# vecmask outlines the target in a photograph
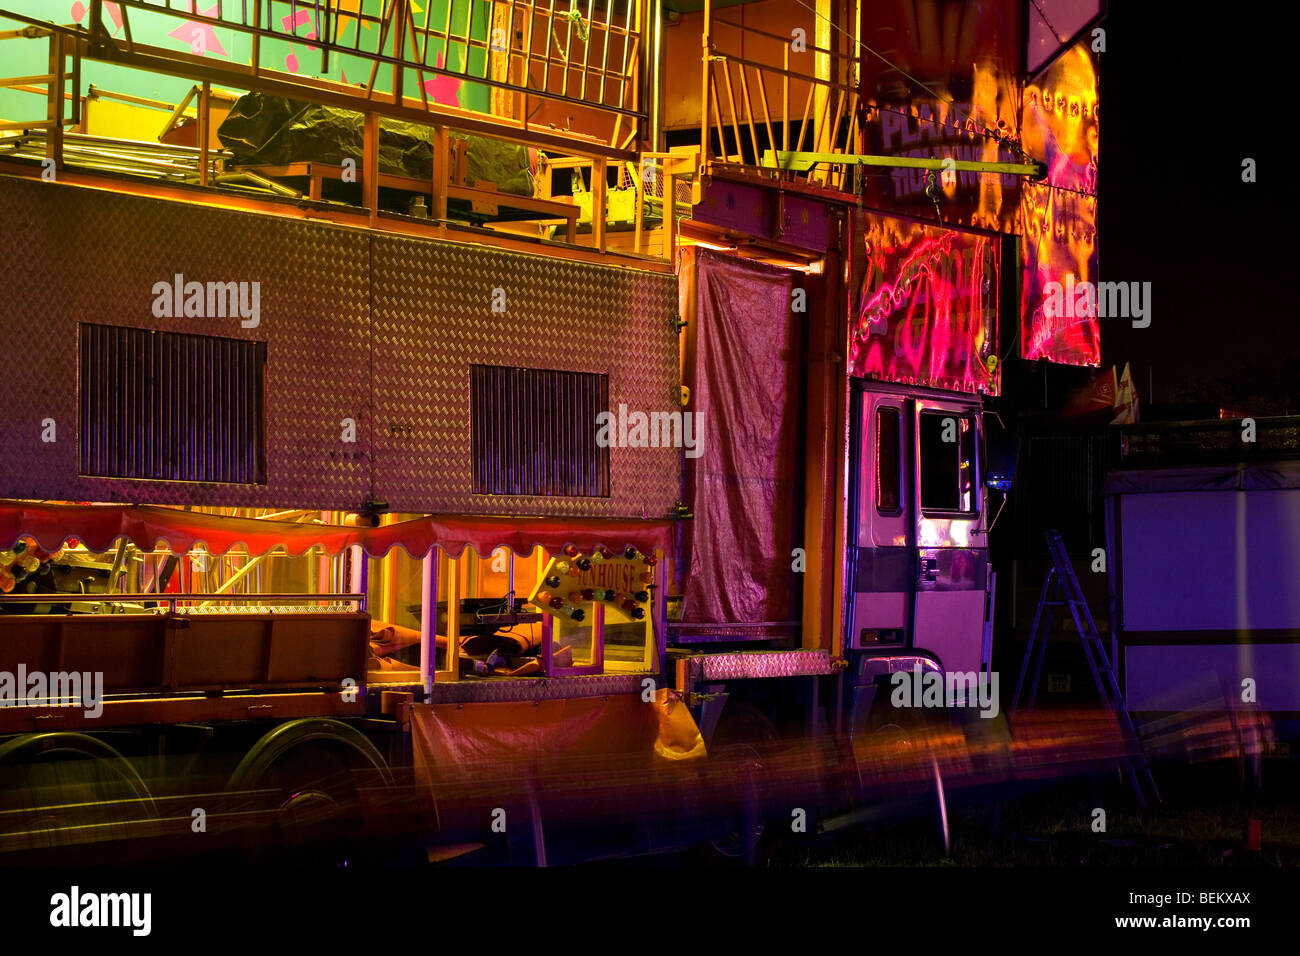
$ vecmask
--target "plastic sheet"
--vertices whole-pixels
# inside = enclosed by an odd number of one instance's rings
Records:
[[[688,766],[689,761],[707,756],[703,739],[684,701],[665,687],[647,704],[640,694],[554,699],[411,706],[410,713],[416,778],[441,801],[453,799],[456,792],[473,794],[472,805],[480,809],[487,794],[521,793],[539,785],[558,792],[575,785],[585,799],[598,800],[601,793],[617,793],[619,801],[647,793],[647,775],[654,766]]]
[[[239,163],[278,166],[309,161],[340,166],[345,158],[353,159],[361,169],[364,137],[363,113],[301,102],[259,93],[250,93],[240,97],[218,129],[217,136]],[[528,149],[520,145],[476,136],[464,136],[467,142],[466,186],[482,181],[494,183],[500,192],[532,197],[534,186]],[[433,128],[389,119],[380,119],[379,172],[426,180],[432,179]]]

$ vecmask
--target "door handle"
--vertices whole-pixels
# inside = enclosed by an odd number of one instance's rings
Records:
[[[922,579],[928,582],[933,582],[937,580],[938,572],[938,563],[937,558],[924,558],[922,561]]]

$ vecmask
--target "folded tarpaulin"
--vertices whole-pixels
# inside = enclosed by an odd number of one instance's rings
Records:
[[[349,158],[362,168],[364,115],[359,112],[307,103],[260,93],[249,93],[238,99],[216,133],[238,164],[282,166],[297,162],[314,162],[337,166]],[[481,181],[492,182],[501,193],[533,196],[533,158],[526,146],[477,136],[462,136],[467,142],[465,185],[472,186]],[[385,118],[379,122],[379,172],[430,181],[435,132],[431,127]]]
[[[161,547],[176,553],[188,552],[200,544],[212,554],[223,554],[239,546],[257,556],[281,545],[293,556],[320,545],[331,554],[359,545],[372,557],[381,557],[397,546],[419,558],[436,546],[455,559],[469,546],[483,557],[503,546],[520,555],[530,554],[538,546],[555,555],[571,544],[582,553],[592,553],[599,544],[619,554],[630,546],[645,554],[668,551],[674,522],[666,520],[430,515],[372,528],[222,516],[164,507],[121,504],[59,504],[13,501],[0,502],[0,548],[8,548],[22,536],[32,537],[46,551],[55,551],[73,537],[93,552],[106,552],[122,537],[147,550]]]

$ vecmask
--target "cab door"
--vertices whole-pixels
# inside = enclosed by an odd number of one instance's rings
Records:
[[[915,565],[912,646],[936,658],[945,671],[979,672],[988,670],[984,631],[989,564],[985,525],[986,497],[981,479],[982,420],[978,400],[917,398],[912,425],[915,457],[911,489],[914,502],[913,550]]]
[[[914,569],[911,463],[912,407],[907,395],[890,386],[861,382],[854,394],[857,405],[855,409],[856,529],[851,557],[850,613],[846,648],[860,650],[906,646],[912,606]]]

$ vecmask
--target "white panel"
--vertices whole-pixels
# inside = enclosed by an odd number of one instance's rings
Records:
[[[1123,495],[1121,502],[1121,535],[1124,626],[1127,631],[1300,628],[1300,489],[1240,492],[1190,492]]]
[[[921,593],[917,595],[913,645],[915,649],[929,651],[937,656],[945,671],[980,671],[982,664],[983,633],[985,594],[983,590],[933,591]]]
[[[1258,702],[1252,706],[1264,711],[1300,711],[1300,644],[1275,644],[1143,646],[1125,648],[1125,695],[1128,708],[1133,711],[1223,711],[1228,694],[1239,707],[1242,678],[1254,678]]]
[[[910,592],[873,592],[869,593],[859,593],[854,596],[853,624],[856,632],[865,628],[872,629],[901,628],[905,626],[906,601],[911,597]]]

